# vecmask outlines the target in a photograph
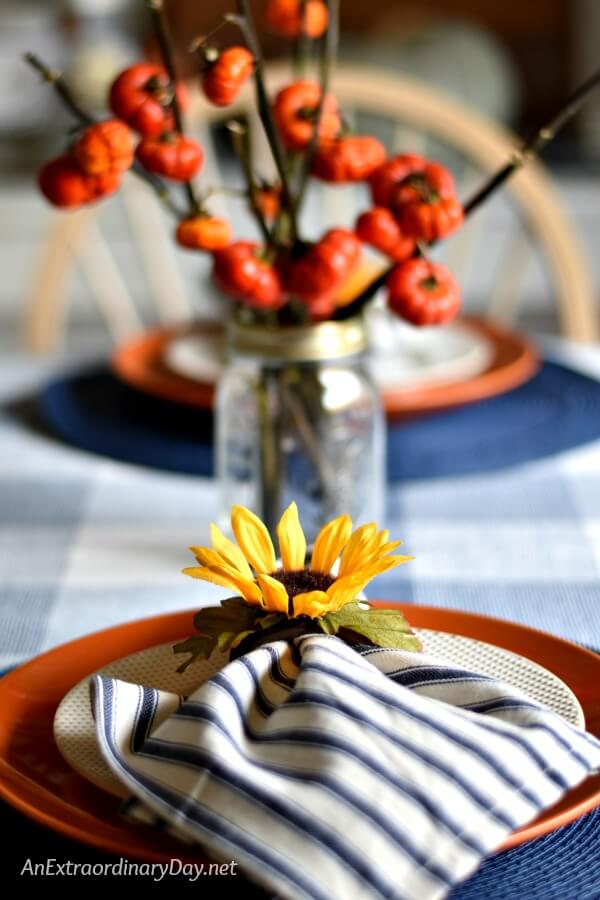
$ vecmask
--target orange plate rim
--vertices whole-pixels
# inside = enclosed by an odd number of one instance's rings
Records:
[[[115,816],[115,824],[102,820],[94,810],[93,792],[90,808],[78,807],[52,793],[33,777],[14,767],[9,760],[11,743],[17,734],[16,713],[32,703],[30,693],[49,691],[48,703],[52,716],[64,694],[82,678],[114,660],[164,642],[182,638],[191,632],[193,611],[187,610],[142,619],[108,628],[61,645],[21,665],[0,679],[0,705],[4,711],[0,727],[0,796],[23,814],[64,835],[103,850],[150,861],[164,861],[178,854],[175,842],[165,848],[142,827],[125,825]],[[528,657],[544,666],[564,680],[576,695],[584,710],[589,730],[600,737],[600,688],[595,693],[589,685],[600,684],[600,656],[580,646],[545,632],[511,622],[473,613],[438,607],[383,601],[373,601],[377,605],[400,608],[415,627],[426,627],[483,640]],[[513,833],[502,845],[503,850],[542,836],[600,806],[600,776],[591,776],[535,821]],[[44,737],[46,752],[56,752],[50,726]],[[83,778],[73,773],[73,777],[89,787]]]
[[[382,393],[382,402],[387,415],[392,419],[420,413],[438,411],[492,397],[516,388],[534,376],[539,368],[539,356],[533,344],[523,336],[496,323],[477,316],[463,316],[460,323],[491,342],[493,349],[493,359],[485,371],[460,381],[428,384],[401,391],[387,390]],[[213,384],[200,382],[171,371],[163,361],[164,351],[170,341],[185,334],[219,328],[218,323],[199,321],[182,327],[152,329],[133,337],[116,348],[111,360],[111,368],[117,377],[133,388],[168,401],[209,409],[213,406],[215,389]]]

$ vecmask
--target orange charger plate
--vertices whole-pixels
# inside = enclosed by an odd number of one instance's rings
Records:
[[[153,646],[183,638],[192,631],[192,612],[186,611],[136,621],[93,634],[61,646],[34,659],[0,679],[0,796],[20,811],[57,832],[109,852],[150,861],[168,861],[172,857],[199,861],[201,851],[192,856],[188,848],[145,826],[124,823],[118,812],[119,800],[96,788],[72,770],[60,755],[53,740],[52,723],[59,701],[78,681],[114,660]],[[482,640],[521,654],[551,670],[573,690],[584,710],[588,730],[600,738],[600,656],[548,634],[512,623],[465,612],[381,601],[378,605],[401,608],[415,627],[431,628]],[[502,850],[548,833],[600,805],[600,775],[590,777],[534,822],[511,835]]]
[[[427,412],[438,411],[492,397],[516,388],[534,376],[539,368],[539,358],[533,346],[525,337],[480,317],[461,317],[461,324],[489,341],[492,351],[491,359],[485,371],[462,380],[418,385],[402,390],[386,389],[382,395],[383,406],[390,420]],[[172,371],[164,361],[164,353],[170,342],[176,338],[189,333],[222,333],[221,326],[213,322],[198,322],[183,328],[164,328],[150,330],[127,341],[117,348],[111,360],[112,371],[125,383],[145,393],[170,401],[201,408],[213,408],[215,388],[213,384],[189,379]]]

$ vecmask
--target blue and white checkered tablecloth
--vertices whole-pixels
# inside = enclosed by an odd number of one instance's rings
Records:
[[[18,353],[4,353],[0,365],[0,669],[91,631],[136,618],[215,601],[223,592],[184,577],[179,570],[189,562],[188,545],[207,543],[209,522],[216,514],[216,493],[211,480],[152,471],[89,455],[59,443],[27,425],[27,399],[57,367],[56,361],[39,362]],[[417,561],[377,580],[375,590],[379,597],[465,609],[519,621],[592,646],[600,647],[600,441],[550,459],[490,473],[393,485],[388,494],[387,523],[394,537],[405,539],[406,551],[415,555]],[[552,355],[600,373],[600,357],[553,342]]]

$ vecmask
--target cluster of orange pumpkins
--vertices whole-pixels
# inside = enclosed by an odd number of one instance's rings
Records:
[[[299,80],[280,90],[273,101],[272,116],[282,144],[289,152],[302,153],[312,146],[311,174],[330,183],[369,182],[373,206],[359,217],[354,229],[333,228],[315,243],[301,243],[293,253],[279,254],[252,241],[234,241],[229,221],[211,215],[202,207],[178,222],[175,236],[181,246],[214,254],[214,277],[224,291],[241,303],[258,309],[279,310],[292,297],[303,301],[312,320],[328,319],[335,310],[338,291],[360,264],[363,242],[373,247],[395,264],[388,280],[389,306],[414,324],[435,324],[452,319],[461,304],[458,286],[445,266],[433,264],[417,254],[417,242],[432,243],[458,229],[464,216],[449,171],[439,164],[410,153],[388,158],[383,144],[374,136],[350,134],[345,130],[335,96],[328,94],[321,99],[321,86],[310,80]],[[58,207],[73,208],[99,200],[117,190],[123,173],[136,162],[149,173],[174,182],[189,182],[201,169],[204,156],[201,144],[179,132],[172,112],[173,90],[180,110],[185,111],[189,99],[184,84],[172,85],[165,70],[159,65],[141,62],[123,71],[111,85],[108,105],[116,118],[87,125],[67,153],[44,165],[39,175],[40,188],[49,201]],[[218,52],[212,47],[201,76],[204,96],[218,107],[233,103],[256,65],[248,48],[233,46]],[[320,0],[268,0],[265,13],[268,26],[285,37],[297,36],[302,29],[311,37],[319,37],[327,27],[327,6]],[[282,185],[264,183],[256,188],[251,201],[269,225],[279,215]],[[140,135],[136,147],[132,132]]]
[[[109,95],[109,105],[116,118],[90,124],[83,131],[68,152],[45,165],[38,176],[41,190],[50,202],[59,207],[74,208],[109,195],[118,189],[122,174],[132,166],[136,157],[147,171],[173,181],[186,182],[196,175],[202,165],[204,154],[199,143],[176,131],[170,104],[171,86],[167,74],[161,66],[149,63],[139,63],[123,71],[112,84]],[[176,86],[179,107],[185,109],[189,100],[184,84]],[[132,128],[141,138],[135,148]]]

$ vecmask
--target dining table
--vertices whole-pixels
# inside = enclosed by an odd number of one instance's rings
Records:
[[[219,511],[214,478],[143,467],[84,451],[56,437],[42,418],[37,401],[41,389],[51,378],[106,354],[105,340],[86,334],[67,350],[36,357],[19,347],[16,331],[4,329],[0,338],[0,670],[6,671],[62,643],[119,623],[176,610],[193,610],[222,598],[223,590],[187,578],[180,572],[190,561],[189,546],[209,544],[209,527]],[[564,451],[493,470],[396,480],[387,486],[385,525],[415,561],[379,578],[369,594],[377,598],[463,610],[519,622],[600,651],[600,442],[599,438]],[[1,804],[0,828],[11,845],[15,868],[29,855],[96,859],[100,854],[58,837]],[[555,885],[538,883],[536,897],[566,900],[600,897],[600,853],[576,883],[565,870],[556,873],[549,848],[544,861]],[[600,379],[600,350],[577,345],[557,337],[537,336],[544,357],[595,379]],[[577,841],[600,840],[600,818],[592,813],[560,832],[576,829],[572,853],[576,856]],[[493,870],[477,896],[497,900],[508,896],[505,879],[498,894]],[[471,897],[468,881],[451,893],[454,899]],[[578,405],[578,395],[564,397],[565,405]]]

